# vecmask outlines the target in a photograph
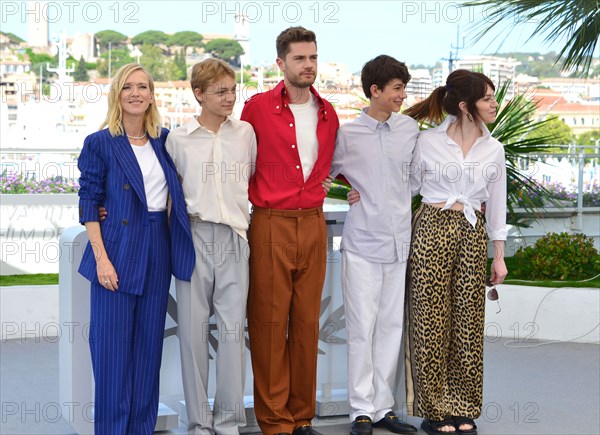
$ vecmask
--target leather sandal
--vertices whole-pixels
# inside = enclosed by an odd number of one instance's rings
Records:
[[[439,421],[434,420],[424,419],[421,424],[421,428],[429,435],[437,435],[442,434],[446,435],[450,434],[450,435],[458,433],[455,423],[454,419],[446,419]],[[439,429],[446,426],[454,427],[454,431],[443,431]]]
[[[473,419],[466,417],[459,416],[455,416],[451,418],[453,419],[456,430],[459,434],[466,435],[477,435],[477,427]],[[465,430],[460,430],[460,426],[465,424],[472,425],[471,429]]]

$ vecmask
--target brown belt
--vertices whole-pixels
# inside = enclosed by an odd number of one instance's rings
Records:
[[[322,207],[305,209],[284,210],[267,208],[263,208],[254,206],[251,213],[263,214],[268,216],[291,217],[300,217],[314,215],[323,215]]]

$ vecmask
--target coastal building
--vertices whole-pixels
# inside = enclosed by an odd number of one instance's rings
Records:
[[[49,48],[49,34],[48,11],[48,1],[27,1],[27,8],[28,32],[28,46],[36,48]],[[23,8],[25,3],[23,1]]]
[[[236,15],[235,20],[235,31],[234,40],[238,42],[244,50],[244,54],[240,56],[240,63],[242,67],[250,63],[250,24],[246,15],[241,13]]]
[[[570,127],[575,135],[579,135],[586,132],[600,129],[600,101],[586,100],[580,98],[576,100],[568,100],[562,93],[549,89],[539,88],[532,94],[532,98],[538,105],[537,113],[544,116],[550,114],[555,115],[567,125]]]
[[[28,74],[31,70],[31,62],[27,60],[19,60],[18,57],[10,54],[6,55],[0,55],[0,77],[4,78],[8,76],[13,76],[17,75]]]
[[[456,61],[456,69],[465,69],[480,72],[489,77],[496,86],[499,86],[508,81],[514,81],[516,68],[521,63],[515,59],[511,58],[505,58],[493,56],[465,56],[464,58]],[[512,98],[514,90],[511,88],[507,94],[507,98]]]
[[[546,87],[552,90],[560,93],[563,97],[569,101],[585,100],[592,99],[600,100],[600,77],[585,79],[575,78],[551,78],[545,79],[540,82],[541,86]]]
[[[433,78],[428,69],[410,69],[411,79],[407,86],[407,92],[409,99],[414,98],[421,100],[425,98],[432,92],[434,88],[433,83]]]
[[[74,59],[78,60],[82,57],[89,62],[93,62],[96,60],[95,51],[95,38],[93,33],[75,33],[73,37],[68,39],[67,44],[69,53]]]

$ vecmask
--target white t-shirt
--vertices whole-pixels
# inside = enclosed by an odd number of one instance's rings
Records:
[[[148,211],[166,211],[168,192],[168,187],[163,169],[150,143],[146,142],[143,146],[131,145],[131,146],[141,170],[144,182],[144,186]]]
[[[308,102],[301,104],[288,104],[294,116],[296,128],[296,137],[299,155],[303,171],[304,181],[308,179],[318,157],[318,141],[316,132],[318,120],[318,110],[319,108],[314,96],[311,94]]]

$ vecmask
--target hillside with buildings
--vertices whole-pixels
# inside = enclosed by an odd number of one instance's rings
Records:
[[[0,90],[3,108],[2,125],[14,129],[18,124],[18,107],[28,102],[45,100],[54,102],[61,97],[68,97],[63,109],[67,111],[61,122],[70,124],[66,130],[84,128],[91,120],[84,107],[89,102],[92,95],[100,101],[106,97],[110,77],[121,64],[137,61],[149,68],[156,81],[156,97],[165,126],[172,128],[185,122],[188,117],[198,113],[199,108],[189,88],[188,74],[192,65],[210,56],[223,57],[239,70],[244,64],[244,73],[239,79],[241,88],[238,106],[253,94],[277,83],[281,79],[276,65],[248,65],[246,61],[250,46],[247,25],[242,19],[231,34],[200,34],[193,32],[180,32],[171,35],[151,30],[132,36],[122,35],[110,30],[97,33],[61,34],[58,40],[49,41],[47,23],[32,23],[27,42],[17,35],[0,33]],[[538,114],[542,116],[554,115],[568,126],[575,135],[600,129],[600,76],[581,78],[570,77],[555,64],[556,53],[514,53],[509,56],[465,56],[447,63],[438,62],[435,67],[410,68],[412,77],[408,87],[408,105],[427,96],[437,86],[443,83],[451,69],[464,68],[482,72],[498,84],[510,80],[514,85],[509,93],[508,99],[516,93],[526,94],[539,103]],[[344,63],[320,63],[317,84],[320,92],[336,106],[342,122],[353,119],[365,103],[360,85],[360,73],[352,73]],[[600,62],[596,61],[594,71],[600,72]],[[214,46],[223,47],[224,51],[216,50]]]

